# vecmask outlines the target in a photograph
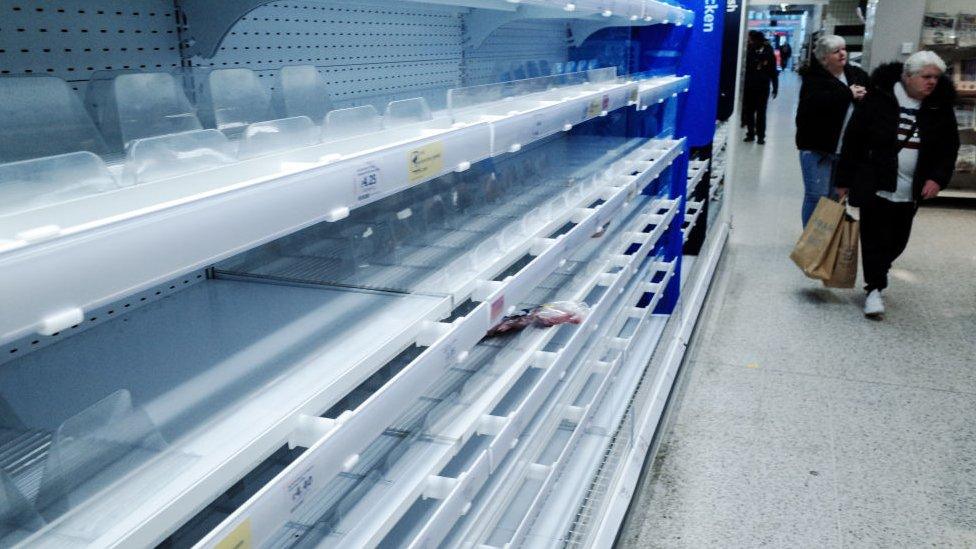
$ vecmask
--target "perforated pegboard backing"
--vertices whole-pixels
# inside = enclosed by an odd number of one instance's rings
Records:
[[[333,101],[338,104],[381,103],[393,98],[427,95],[443,104],[443,92],[460,84],[461,44],[460,10],[452,7],[377,0],[370,2],[307,0],[302,2],[277,2],[255,9],[234,25],[213,59],[193,57],[193,65],[219,68],[244,67],[256,70],[271,89],[276,70],[285,65],[316,65],[326,81]]]
[[[451,87],[492,82],[513,63],[544,59],[551,63],[568,59],[570,40],[565,21],[517,21],[500,28],[480,46],[463,52],[463,8],[386,0],[373,0],[366,3],[349,0],[309,0],[268,4],[248,14],[233,27],[213,59],[192,58],[192,65],[217,68],[242,66],[256,70],[271,89],[277,69],[284,65],[309,64],[318,66],[338,107],[368,103],[381,105],[394,98],[426,96],[435,108],[443,106],[445,91]],[[64,78],[80,89],[95,71],[134,69],[148,71],[171,70],[181,66],[176,16],[172,0],[0,0],[0,71],[4,74],[45,74]]]
[[[524,20],[510,22],[494,32],[479,46],[465,52],[465,62],[464,81],[465,85],[478,85],[497,81],[498,76],[501,72],[509,70],[513,63],[523,63],[530,60],[546,60],[552,63],[568,60],[569,49],[572,44],[567,22],[560,20]]]
[[[39,74],[55,76],[74,82],[86,81],[94,71],[128,69],[155,70],[171,70],[180,66],[179,43],[173,0],[0,0],[0,74]]]

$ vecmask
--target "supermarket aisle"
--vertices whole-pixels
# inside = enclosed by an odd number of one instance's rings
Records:
[[[804,278],[786,257],[801,231],[799,218],[802,187],[791,122],[799,85],[795,77],[786,77],[781,97],[771,103],[768,145],[740,145],[732,197],[734,231],[684,367],[657,455],[652,459],[618,543],[622,547],[753,547],[976,546],[976,238],[976,211],[927,207],[920,212],[910,248],[897,264],[887,296],[889,312],[883,323],[861,317],[862,291],[829,291]]]

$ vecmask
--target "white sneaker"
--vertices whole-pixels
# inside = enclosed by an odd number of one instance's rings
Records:
[[[883,298],[880,290],[873,290],[867,295],[864,306],[864,316],[871,318],[880,318],[885,312],[885,308]]]

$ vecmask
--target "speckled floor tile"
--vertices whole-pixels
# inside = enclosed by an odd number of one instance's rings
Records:
[[[829,506],[835,489],[829,425],[816,415],[822,394],[821,379],[755,368],[695,363],[694,372],[681,403],[682,413],[676,417],[655,462],[654,479],[643,497],[655,513],[648,513],[641,532],[624,541],[628,544],[670,547],[791,546],[811,540],[830,545],[837,537],[836,511]],[[795,508],[804,510],[802,516],[783,511]]]
[[[863,296],[861,290],[827,290],[803,276],[787,257],[800,232],[799,212],[802,190],[791,122],[797,82],[786,76],[780,98],[770,104],[770,129],[767,146],[740,145],[731,193],[734,230],[689,350],[660,440],[660,452],[651,460],[618,542],[623,547],[976,547],[976,237],[976,211],[931,206],[920,209],[910,247],[895,265],[886,295],[889,311],[883,322],[866,321],[860,313]]]

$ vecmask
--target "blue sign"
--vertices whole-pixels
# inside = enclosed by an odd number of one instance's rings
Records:
[[[691,86],[677,125],[677,135],[688,137],[690,147],[703,147],[711,144],[713,140],[717,113],[720,69],[722,61],[723,32],[727,0],[685,0],[684,5],[696,13],[695,24],[689,37],[687,46],[680,54],[677,73],[691,75]]]

